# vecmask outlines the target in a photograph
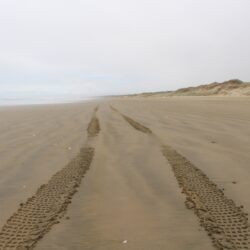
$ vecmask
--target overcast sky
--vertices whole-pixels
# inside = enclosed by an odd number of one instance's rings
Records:
[[[42,93],[48,95],[58,94],[63,95],[92,95],[117,94],[150,91],[171,90],[181,87],[237,78],[250,82],[250,0],[244,0],[106,0],[0,0],[0,94],[27,93]]]

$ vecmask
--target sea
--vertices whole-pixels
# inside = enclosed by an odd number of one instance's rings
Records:
[[[34,105],[51,104],[74,103],[87,101],[92,100],[97,98],[91,97],[46,97],[31,98],[29,97],[22,98],[20,97],[2,97],[2,99],[0,95],[0,106],[10,106],[29,105]]]

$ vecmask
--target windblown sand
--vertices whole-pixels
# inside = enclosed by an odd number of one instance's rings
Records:
[[[159,99],[112,99],[86,103],[32,106],[0,107],[0,228],[0,249],[106,249],[181,249],[249,249],[249,234],[248,213],[250,209],[250,111],[250,98],[210,97],[176,97]]]

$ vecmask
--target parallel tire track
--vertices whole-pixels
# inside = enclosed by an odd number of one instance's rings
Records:
[[[115,108],[112,106],[110,106],[111,109],[116,112],[120,114],[133,128],[139,131],[145,133],[150,134],[153,132],[148,128],[146,127],[129,117],[125,115],[120,112]]]
[[[27,200],[25,204],[20,204],[20,208],[7,220],[0,233],[0,250],[9,250],[16,249],[20,250],[29,249],[33,249],[38,240],[42,238],[50,229],[55,224],[59,222],[58,219],[63,216],[69,203],[71,203],[71,199],[81,182],[82,178],[89,167],[94,154],[94,149],[90,147],[82,148],[79,154],[67,165],[63,169],[59,171],[51,178],[47,184],[42,185],[32,197]]]
[[[38,241],[49,231],[54,224],[59,223],[59,219],[64,215],[69,204],[74,194],[79,186],[84,175],[89,168],[94,155],[94,148],[90,146],[81,149],[78,155],[61,170],[54,174],[47,184],[42,185],[32,197],[28,199],[25,203],[21,204],[19,208],[7,221],[0,232],[0,250],[26,250],[33,249]],[[87,129],[89,137],[96,136],[100,130],[100,126],[98,118],[96,116],[96,112],[98,111],[98,107],[96,107],[93,115]]]
[[[96,136],[100,131],[100,124],[98,118],[96,117],[96,113],[98,110],[98,106],[97,106],[94,111],[94,113],[90,122],[87,129],[88,133],[89,136],[92,137]]]
[[[142,125],[129,117],[124,115],[122,115],[125,120],[134,128],[139,131],[145,133],[150,134],[153,132],[150,129]]]
[[[216,184],[211,181],[202,171],[195,166],[187,159],[171,147],[164,145],[162,148],[162,153],[168,161],[171,166],[179,185],[182,189],[182,191],[186,196],[186,200],[185,204],[188,209],[193,209],[200,220],[200,225],[205,228],[215,247],[220,250],[227,249],[249,249],[250,245],[250,229],[248,221],[248,214],[243,211],[243,206],[237,207],[234,201],[228,198],[224,195],[223,191],[218,188]],[[110,107],[117,112],[135,129],[148,134],[153,132],[148,128],[128,117],[122,114],[116,108]]]
[[[212,240],[214,245],[219,249],[249,249],[249,228],[247,214],[242,211],[242,207],[237,207],[233,200],[227,198],[224,194],[201,170],[196,167],[189,161],[175,150],[168,146],[163,146],[162,151],[164,155],[170,164],[180,187],[182,188],[184,194],[187,196],[185,204],[190,209],[194,209],[195,214],[199,217],[201,226],[203,226]]]

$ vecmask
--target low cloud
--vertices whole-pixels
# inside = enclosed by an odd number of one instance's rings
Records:
[[[62,93],[90,95],[117,94],[150,91],[169,90],[190,85],[236,78],[249,81],[250,34],[248,25],[250,21],[249,11],[250,5],[249,0],[220,0],[200,1],[196,0],[184,1],[137,0],[119,1],[110,0],[62,1],[57,0],[51,1],[11,0],[0,2],[0,90],[32,92],[43,89],[45,93]]]

